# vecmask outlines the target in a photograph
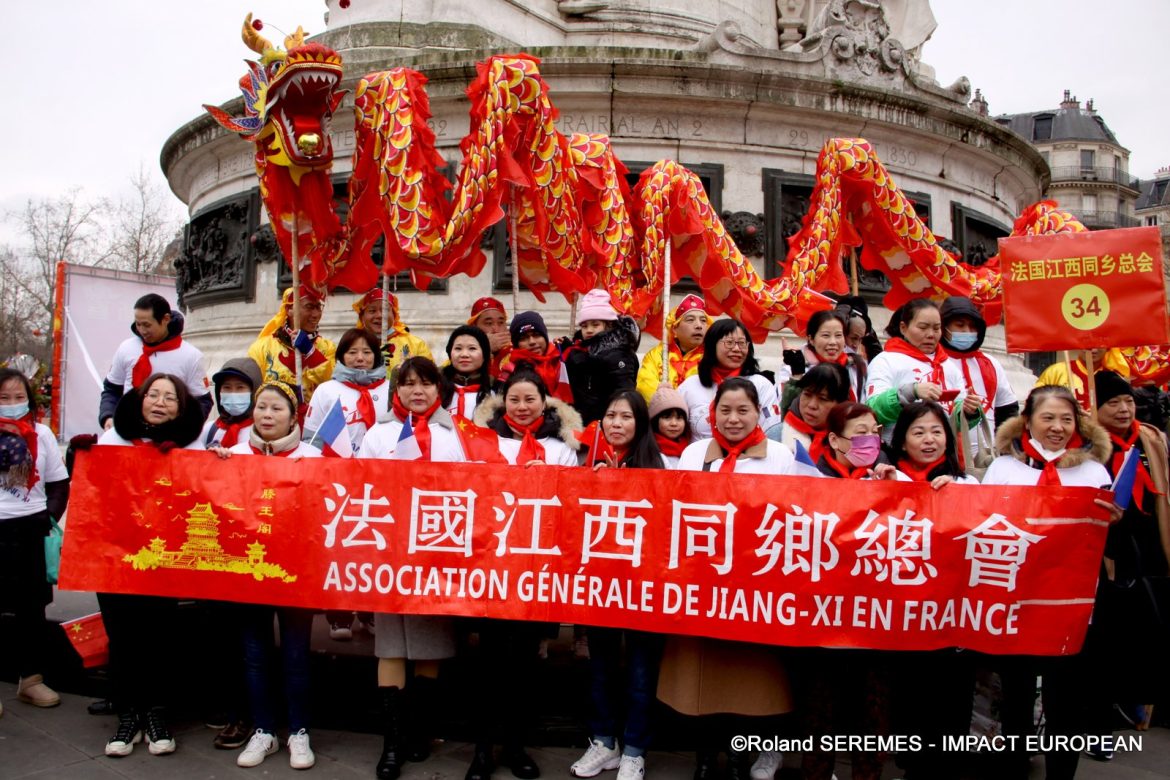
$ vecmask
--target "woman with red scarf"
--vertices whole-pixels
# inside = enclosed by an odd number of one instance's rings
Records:
[[[48,647],[49,627],[45,619],[45,606],[52,601],[52,590],[47,580],[44,544],[51,527],[50,518],[62,518],[68,500],[69,480],[54,434],[47,426],[36,422],[37,412],[35,397],[29,380],[18,370],[4,368],[0,373],[0,611],[12,612],[12,634],[17,641],[9,643],[19,676],[17,696],[20,701],[40,707],[52,707],[61,703],[58,694],[46,685],[41,674]]]
[[[306,441],[321,449],[328,444],[316,434],[330,410],[339,399],[353,452],[358,451],[366,434],[390,408],[391,389],[383,362],[383,354],[377,347],[378,337],[361,328],[355,328],[345,332],[338,343],[336,353],[336,362],[330,379],[317,387],[309,403],[304,422]],[[335,454],[326,449],[325,455]]]
[[[1043,386],[1032,389],[1019,416],[1002,424],[996,435],[997,456],[984,475],[984,485],[1073,486],[1108,488],[1112,480],[1104,464],[1110,461],[1112,447],[1108,432],[1082,413],[1072,392],[1064,386]],[[1072,736],[1085,733],[1085,674],[1101,674],[1101,670],[1087,670],[1083,654],[1058,657],[1008,656],[998,657],[1003,696],[1001,714],[1004,735],[1017,738],[1034,733],[1033,714],[1036,676],[1042,675],[1046,733],[1051,736]],[[1070,780],[1075,776],[1079,753],[1073,749],[1046,753],[1046,777],[1050,780]],[[1028,777],[1029,755],[1024,749],[1006,753],[1005,780]],[[1115,505],[1096,498],[1095,502],[1108,511],[1111,521],[1119,519],[1123,512]]]
[[[169,692],[167,683],[174,675],[166,645],[172,635],[177,606],[177,599],[153,596],[98,593],[98,599],[109,642],[110,674],[114,701],[119,711],[119,723],[115,734],[106,744],[105,755],[116,757],[129,755],[145,733],[150,754],[159,755],[173,752],[177,744],[167,725],[162,706]],[[167,374],[153,374],[141,385],[122,396],[114,413],[112,427],[97,440],[97,445],[151,447],[165,453],[176,448],[203,450],[200,435],[203,423],[202,410],[180,378]]]
[[[696,732],[705,735],[696,752],[696,779],[717,777],[716,760],[719,751],[728,751],[729,777],[772,776],[779,767],[783,756],[775,751],[763,751],[752,766],[749,756],[731,744],[731,737],[738,734],[781,734],[771,720],[794,709],[788,677],[775,647],[714,639],[675,636],[668,639],[660,671],[658,697],[674,710],[688,716],[702,716],[706,722]],[[756,384],[749,378],[732,376],[719,383],[708,411],[712,437],[691,443],[680,457],[678,470],[728,474],[795,475],[795,457],[780,443],[767,438],[760,426],[761,410]]]
[[[262,382],[259,368],[250,357],[229,359],[212,377],[214,397],[218,416],[207,420],[201,433],[201,440],[205,448],[221,447],[229,448],[242,441],[246,440],[251,426],[255,392]]]
[[[940,402],[949,413],[953,408],[955,399],[966,387],[956,361],[949,361],[946,351],[941,347],[942,325],[939,305],[928,299],[913,299],[895,312],[887,329],[891,337],[885,344],[884,351],[870,362],[866,402],[873,410],[878,423],[884,426],[883,441],[889,442],[893,426],[905,405],[920,399]],[[980,399],[970,396],[961,405],[965,414],[977,416],[981,413]]]
[[[472,420],[478,405],[492,393],[494,384],[490,371],[491,354],[489,336],[476,325],[461,325],[454,330],[448,340],[446,349],[449,363],[440,369],[452,394],[445,407],[454,416]]]
[[[783,420],[784,426],[780,441],[795,454],[797,441],[801,444],[815,463],[824,455],[828,434],[827,422],[829,413],[836,405],[849,400],[850,380],[846,371],[839,365],[823,363],[812,368],[793,384],[798,391],[795,401],[789,405]]]
[[[577,452],[582,445],[574,434],[582,428],[581,417],[572,407],[550,396],[542,378],[530,370],[521,369],[511,374],[501,387],[499,396],[488,397],[475,411],[475,423],[493,429],[498,435],[500,452],[509,463],[516,465],[544,465],[578,466]]]
[[[784,354],[785,363],[793,367],[793,378],[798,379],[810,370],[821,364],[839,365],[848,371],[848,400],[865,401],[868,367],[863,355],[847,351],[847,337],[849,322],[841,311],[834,309],[818,311],[809,318],[807,329],[807,343],[796,355]],[[787,409],[794,394],[786,389],[783,399],[783,406]]]
[[[405,761],[423,761],[429,756],[438,705],[436,689],[441,660],[454,657],[456,648],[453,619],[443,616],[375,613],[375,655],[378,659],[377,676],[383,719],[383,749],[375,770],[379,780],[393,780],[399,776]],[[430,358],[410,357],[399,365],[390,414],[385,416],[366,434],[357,457],[436,462],[463,462],[467,459],[449,413],[441,407],[444,381],[439,369]]]

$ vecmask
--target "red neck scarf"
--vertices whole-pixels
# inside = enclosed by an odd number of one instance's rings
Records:
[[[897,466],[898,470],[916,482],[930,482],[929,473],[945,462],[946,456],[944,455],[920,468],[911,461],[905,459],[899,460]]]
[[[675,375],[673,386],[677,387],[697,366],[702,359],[704,350],[701,345],[685,355],[676,342],[671,342],[669,353],[670,367]]]
[[[826,452],[826,445],[828,433],[827,428],[819,430],[813,428],[795,413],[789,411],[783,419],[783,423],[790,426],[795,430],[809,437],[810,441],[809,450],[809,456],[816,463]]]
[[[690,442],[684,441],[678,441],[669,438],[660,433],[655,432],[654,436],[660,451],[664,456],[679,458],[683,452]]]
[[[373,400],[371,390],[382,386],[387,380],[383,379],[368,385],[363,385],[353,382],[342,381],[341,384],[358,392],[359,396],[356,409],[359,418],[365,425],[367,430],[373,427],[377,418],[377,414]]]
[[[516,465],[524,465],[535,460],[544,461],[546,453],[542,444],[536,439],[535,434],[544,423],[544,415],[535,418],[528,426],[521,425],[505,413],[503,418],[506,424],[515,431],[522,433],[523,437],[517,457]]]
[[[847,466],[841,463],[831,454],[826,454],[824,460],[837,475],[843,478],[858,480],[863,479],[867,477],[872,466],[851,469]]]
[[[441,397],[436,399],[426,410],[421,413],[412,412],[407,409],[395,391],[392,395],[392,410],[399,421],[403,423],[410,417],[413,432],[422,454],[422,459],[427,461],[431,460],[431,436],[429,428],[429,421],[434,412],[439,408]]]
[[[179,348],[182,343],[182,335],[176,335],[155,345],[142,344],[142,353],[135,363],[132,370],[132,383],[135,388],[141,386],[152,373],[152,368],[149,356],[159,352],[171,351]]]
[[[893,337],[887,341],[883,348],[887,351],[905,355],[930,365],[931,369],[930,373],[925,377],[925,381],[941,386],[945,388],[945,379],[943,365],[949,356],[941,345],[936,347],[935,352],[931,355],[927,355],[919,349],[900,337]]]
[[[722,382],[731,377],[739,376],[742,366],[733,369],[724,367],[720,365],[714,365],[711,370],[711,374],[714,386],[718,387]]]
[[[454,412],[459,415],[470,418],[470,416],[463,413],[466,396],[470,394],[473,397],[472,410],[475,406],[474,399],[477,395],[481,386],[480,384],[473,384],[469,385],[452,385],[455,392],[455,397]]]
[[[976,350],[974,353],[954,356],[959,359],[960,364],[967,387],[973,390],[975,386],[972,380],[967,360],[973,357],[978,365],[984,390],[982,405],[984,412],[990,411],[993,406],[998,386],[995,368],[990,359],[980,350]]]
[[[1025,428],[1020,440],[1023,453],[1032,460],[1041,465],[1042,473],[1036,486],[1062,486],[1056,462],[1059,457],[1048,462],[1041,452],[1032,444],[1030,430]],[[1079,433],[1075,432],[1065,447],[1066,452],[1083,446],[1083,440]]]
[[[806,361],[810,368],[821,363],[826,363],[838,365],[845,367],[849,367],[849,355],[844,351],[840,352],[836,359],[830,361],[820,356],[811,345],[805,347]]]
[[[30,489],[35,486],[38,478],[37,465],[38,440],[31,410],[24,418],[14,419],[0,418],[0,429],[19,436],[23,439],[29,452],[30,459],[28,476],[26,480],[26,487]]]
[[[544,382],[550,394],[556,389],[560,381],[561,356],[555,346],[550,344],[544,354],[535,353],[525,349],[513,348],[510,353],[512,365],[515,366],[522,362],[530,363]]]
[[[1131,425],[1130,431],[1125,439],[1110,432],[1109,436],[1114,446],[1110,470],[1112,476],[1116,477],[1121,468],[1125,455],[1139,441],[1140,423],[1135,420]],[[1151,475],[1139,456],[1133,487],[1133,498],[1137,503],[1137,507],[1141,509],[1147,490],[1157,495],[1162,495],[1155,488]]]
[[[719,469],[721,473],[731,473],[735,471],[735,465],[740,454],[751,447],[765,441],[766,437],[762,429],[758,426],[741,441],[734,444],[728,441],[720,431],[713,426],[712,435],[715,441],[726,454],[725,455]]]
[[[224,448],[230,448],[239,442],[239,436],[241,431],[252,423],[251,418],[246,418],[238,422],[232,423],[227,422],[222,418],[217,418],[215,423],[216,427],[224,432],[219,445]]]

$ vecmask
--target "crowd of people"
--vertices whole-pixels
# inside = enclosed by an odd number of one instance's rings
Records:
[[[590,468],[631,468],[795,476],[806,461],[824,478],[920,481],[938,490],[969,484],[1108,487],[1131,449],[1140,459],[1138,490],[1128,508],[1098,500],[1111,520],[1093,617],[1083,651],[1063,657],[983,656],[956,648],[919,653],[783,647],[587,626],[591,742],[569,771],[582,779],[616,768],[619,780],[641,780],[654,739],[655,700],[700,721],[695,780],[719,777],[722,752],[729,780],[771,780],[783,762],[779,751],[746,754],[729,746],[733,734],[921,734],[926,742],[969,731],[976,667],[991,667],[1002,679],[1001,725],[1006,736],[1030,733],[1039,676],[1048,734],[1108,733],[1114,704],[1140,705],[1147,728],[1153,703],[1166,701],[1165,664],[1133,665],[1126,657],[1137,643],[1153,658],[1167,647],[1170,511],[1166,432],[1140,419],[1123,361],[1099,353],[1092,378],[1083,363],[1056,364],[1019,405],[1002,364],[982,349],[988,326],[967,298],[911,301],[892,315],[884,344],[874,331],[863,300],[851,297],[809,319],[805,345],[783,353],[779,372],[762,371],[747,327],[732,318],[712,318],[702,297],[688,294],[665,319],[665,340],[638,361],[639,329],[600,289],[581,296],[576,333],[554,340],[539,311],[508,313],[501,301],[482,297],[448,337],[442,362],[402,321],[396,297],[373,289],[353,305],[358,321],[335,344],[318,332],[326,300],[305,288],[296,307],[291,290],[246,355],[227,360],[205,381],[199,351],[182,339],[183,317],[158,295],[143,296],[134,307],[133,335],[116,352],[102,393],[98,445],[209,450],[219,457],[336,457],[319,428],[340,405],[354,457]],[[541,773],[529,751],[540,649],[551,627],[528,622],[380,613],[362,619],[373,628],[384,741],[375,776],[394,780],[406,761],[424,761],[437,734],[436,684],[461,628],[477,632],[481,672],[473,676],[475,750],[466,780],[488,780],[498,761],[520,779]],[[20,629],[18,698],[39,707],[60,703],[43,678],[47,586],[42,540],[68,501],[68,475],[52,433],[41,423],[29,383],[18,371],[0,373],[0,608],[13,613]],[[226,638],[237,645],[243,694],[214,745],[240,751],[237,764],[254,767],[279,750],[278,726],[287,725],[290,766],[312,767],[309,650],[313,614],[304,609],[211,603]],[[119,724],[104,748],[108,756],[127,756],[143,738],[151,754],[173,753],[177,743],[165,720],[167,634],[158,629],[174,617],[176,600],[146,595],[98,594],[109,642],[111,689]],[[963,755],[928,749],[898,757],[907,778],[958,778]],[[818,739],[801,757],[804,778],[831,779],[836,756]],[[885,754],[856,751],[851,761],[854,780],[880,778]],[[1047,754],[1047,778],[1073,778],[1079,754],[1060,749]],[[341,641],[352,637],[354,614],[330,612],[330,636]],[[1005,758],[1004,777],[1027,778],[1029,755],[1017,749]]]

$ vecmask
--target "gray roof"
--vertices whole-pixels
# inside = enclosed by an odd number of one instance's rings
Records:
[[[1161,178],[1141,181],[1139,186],[1140,194],[1135,204],[1135,209],[1139,210],[1161,206],[1170,205],[1170,178],[1164,177]]]
[[[1120,146],[1118,140],[1100,116],[1080,108],[1058,108],[1050,110],[1018,114],[1002,115],[995,117],[995,121],[1007,127],[1032,142],[1041,141],[1077,140],[1088,141],[1106,141]],[[1035,131],[1038,117],[1040,119],[1051,118],[1050,138],[1038,138]]]

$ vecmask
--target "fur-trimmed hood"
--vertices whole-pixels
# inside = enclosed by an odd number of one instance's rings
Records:
[[[550,395],[546,400],[543,425],[537,433],[536,438],[556,437],[575,452],[582,446],[574,434],[583,429],[583,422],[580,414],[572,407]],[[472,420],[478,426],[490,428],[503,438],[515,438],[515,434],[503,419],[505,412],[504,399],[494,395],[488,397],[476,407]]]
[[[1093,420],[1086,418],[1081,418],[1080,425],[1082,436],[1088,439],[1080,449],[1068,451],[1056,461],[1057,468],[1069,468],[1078,466],[1091,459],[1102,464],[1107,463],[1112,453],[1112,445],[1107,431]],[[996,454],[1001,455],[1009,455],[1022,462],[1026,462],[1027,458],[1023,453],[1020,441],[1024,431],[1024,419],[1022,415],[1010,419],[1003,423],[996,433]]]

